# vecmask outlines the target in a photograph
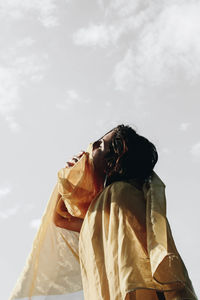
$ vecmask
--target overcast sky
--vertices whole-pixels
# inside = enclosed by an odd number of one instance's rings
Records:
[[[1,234],[0,265],[1,299],[7,299],[23,267],[45,207],[57,179],[57,171],[64,166],[66,161],[114,126],[122,123],[131,125],[141,134],[148,138],[156,145],[159,155],[156,171],[166,185],[168,217],[177,247],[185,263],[197,294],[200,298],[199,278],[200,260],[199,222],[200,136],[200,123],[199,119],[200,107],[200,0],[126,0],[0,0],[0,132],[1,136],[0,177],[0,230]],[[82,293],[65,299],[83,299]]]

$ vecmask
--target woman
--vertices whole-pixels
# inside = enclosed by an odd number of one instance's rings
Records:
[[[94,143],[92,151],[95,181],[102,187],[99,193],[93,200],[84,219],[70,216],[63,201],[59,201],[54,214],[54,223],[59,227],[74,231],[80,232],[79,245],[79,255],[84,293],[85,299],[101,299],[105,300],[136,299],[156,300],[161,299],[172,300],[197,299],[194,292],[185,267],[176,249],[165,213],[165,205],[164,184],[153,171],[158,158],[155,146],[145,138],[139,135],[129,126],[119,125]],[[83,152],[67,163],[69,167],[77,163],[83,154]],[[71,219],[66,219],[61,212],[68,213]]]

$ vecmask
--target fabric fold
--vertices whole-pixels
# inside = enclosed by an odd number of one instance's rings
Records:
[[[150,260],[151,270],[153,278],[159,282],[167,284],[168,283],[180,282],[183,285],[187,285],[188,277],[187,271],[181,258],[176,248],[172,235],[168,221],[166,215],[166,206],[165,185],[154,171],[153,174],[148,185],[149,186],[143,185],[143,190],[147,205],[146,210],[146,217],[147,239],[147,248]]]
[[[60,295],[75,292],[82,289],[82,285],[79,261],[78,245],[79,239],[79,233],[63,229],[55,226],[53,222],[53,213],[59,196],[57,183],[54,188],[43,216],[40,227],[35,237],[30,254],[29,255],[24,268],[10,296],[9,300],[21,299],[26,297],[31,300],[33,296],[50,295]]]
[[[10,297],[11,300],[27,297],[32,300],[32,296],[49,295],[58,295],[71,293],[82,289],[81,273],[80,271],[78,246],[79,238],[79,233],[57,227],[53,222],[53,215],[59,201],[63,201],[70,214],[83,219],[90,204],[102,187],[95,180],[92,159],[92,144],[90,144],[87,150],[80,159],[73,167],[59,169],[57,176],[57,181],[49,200],[45,211],[43,215],[40,227],[36,235],[29,255],[23,270]]]
[[[64,201],[66,207],[69,213],[73,216],[78,217],[84,219],[86,213],[90,204],[92,201],[102,188],[95,178],[94,173],[94,169],[92,157],[92,144],[90,144],[87,149],[87,150],[82,156],[78,162],[72,167],[68,168],[63,168],[58,171],[58,190],[61,196],[61,201]]]
[[[85,300],[123,300],[133,292],[136,300],[144,299],[148,300],[153,299],[155,290],[163,291],[167,300],[179,300],[186,299],[197,300],[185,266],[175,246],[166,215],[165,185],[154,172],[150,183],[143,186],[143,190],[139,190],[133,182],[116,182],[103,189],[98,195],[89,201],[90,205],[85,216],[80,234],[64,229],[55,226],[53,222],[53,214],[59,199],[68,193],[61,194],[61,182],[66,186],[64,179],[56,183],[51,195],[42,219],[41,224],[33,243],[32,249],[23,270],[9,300],[15,300],[27,297],[32,300],[32,296],[62,295],[81,290],[83,282]],[[70,201],[66,200],[73,210],[80,209],[79,201],[70,205]]]
[[[79,243],[79,252],[83,286],[85,299],[90,300],[94,299],[101,300],[124,300],[130,293],[134,293],[134,298],[129,299],[143,299],[148,300],[153,299],[157,299],[156,291],[163,292],[167,300],[197,299],[183,262],[176,249],[166,216],[166,206],[164,190],[165,186],[154,172],[152,181],[141,190],[137,189],[133,182],[117,182],[113,183],[104,189],[102,193],[92,202],[85,217],[80,234]]]

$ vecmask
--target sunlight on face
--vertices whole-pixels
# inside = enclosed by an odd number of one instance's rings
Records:
[[[114,135],[114,131],[111,131],[98,140],[93,143],[93,150],[92,154],[93,156],[93,160],[95,171],[98,175],[99,178],[100,176],[103,180],[105,176],[104,168],[105,170],[105,156],[109,153],[110,149],[110,144],[112,139]]]

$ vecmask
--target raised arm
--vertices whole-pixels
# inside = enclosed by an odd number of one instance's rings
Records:
[[[65,205],[63,200],[61,198],[61,194],[58,199],[58,201],[55,210],[54,209],[53,221],[56,226],[66,229],[78,232],[80,232],[83,221],[83,219],[78,218],[71,215],[68,211]],[[86,151],[81,151],[78,155],[74,156],[71,161],[66,162],[66,168],[74,166],[74,165],[82,156],[85,152]]]
[[[78,232],[80,232],[83,221],[84,220],[70,215],[62,199],[60,198],[58,201],[58,202],[54,211],[53,220],[54,224],[59,227],[70,230]]]

